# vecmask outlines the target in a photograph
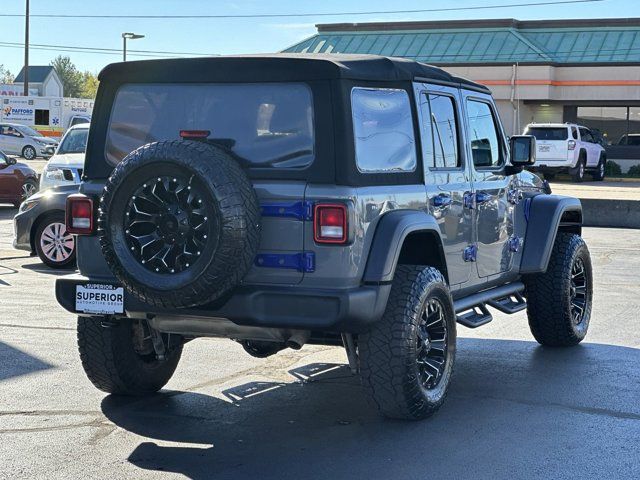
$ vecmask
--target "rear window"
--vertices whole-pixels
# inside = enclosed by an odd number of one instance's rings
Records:
[[[304,168],[311,164],[314,158],[314,137],[312,93],[306,84],[133,84],[121,86],[114,100],[106,142],[106,158],[112,164],[117,164],[133,150],[150,142],[179,139],[180,130],[210,130],[209,141],[230,150],[244,166],[267,168]]]
[[[537,140],[541,140],[560,141],[568,139],[568,129],[565,127],[533,127],[528,129],[527,134],[534,136]]]

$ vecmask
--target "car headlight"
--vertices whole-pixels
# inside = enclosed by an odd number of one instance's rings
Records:
[[[27,200],[21,204],[19,209],[19,213],[23,213],[30,210],[36,206],[39,202],[38,200]]]
[[[44,175],[47,179],[54,180],[60,180],[60,181],[64,180],[64,175],[63,170],[55,166],[47,166],[44,171]]]

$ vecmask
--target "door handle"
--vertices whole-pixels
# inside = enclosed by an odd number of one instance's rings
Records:
[[[480,192],[476,192],[475,196],[476,204],[480,204],[485,203],[492,199],[492,195],[486,192],[478,191]]]
[[[443,207],[451,205],[452,201],[452,199],[450,195],[446,194],[440,194],[432,198],[432,203],[434,207]]]

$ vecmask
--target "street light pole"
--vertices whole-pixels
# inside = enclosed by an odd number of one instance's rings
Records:
[[[128,39],[134,40],[135,39],[140,39],[146,37],[143,35],[137,34],[129,32],[124,32],[126,33],[122,33],[123,43],[123,61],[126,62],[127,42]]]
[[[26,0],[25,28],[24,62],[23,79],[24,80],[23,93],[24,97],[29,95],[29,0]]]

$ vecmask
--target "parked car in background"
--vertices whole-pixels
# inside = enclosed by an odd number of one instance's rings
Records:
[[[13,245],[15,249],[25,250],[38,255],[42,262],[52,268],[67,268],[75,266],[76,253],[74,236],[67,233],[65,225],[65,207],[67,196],[78,192],[78,185],[67,185],[46,190],[37,193],[25,201],[20,207],[19,213],[14,217],[14,238]]]
[[[525,129],[524,134],[536,137],[537,150],[536,155],[536,165],[532,170],[541,172],[547,177],[552,178],[558,173],[569,173],[575,182],[582,182],[587,173],[591,175],[595,181],[602,181],[605,175],[606,159],[606,153],[604,148],[596,139],[588,128],[577,124],[531,123]]]
[[[55,153],[50,159],[46,165],[40,180],[40,190],[59,185],[64,185],[79,184],[82,174],[89,127],[89,123],[84,123],[73,126],[69,129],[62,139]]]
[[[0,150],[0,203],[10,203],[17,207],[26,199],[38,191],[38,180],[36,172],[25,164],[17,163],[15,159],[9,157]]]
[[[18,124],[5,122],[0,124],[0,148],[5,154],[18,155],[28,160],[32,160],[38,157],[47,157],[51,155],[46,152],[51,152],[46,147],[57,146],[58,142],[54,139],[44,136],[35,130],[27,126]]]

